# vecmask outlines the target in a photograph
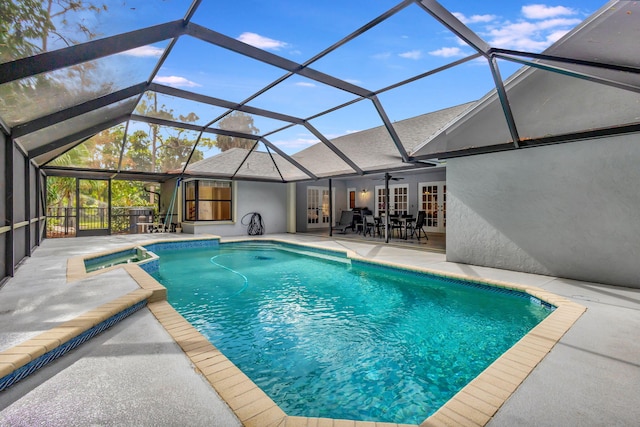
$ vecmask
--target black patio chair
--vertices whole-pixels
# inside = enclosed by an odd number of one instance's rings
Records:
[[[408,226],[411,233],[411,237],[417,234],[418,241],[421,237],[421,234],[424,234],[424,236],[428,241],[428,237],[425,230],[423,228],[426,222],[426,211],[419,211],[415,222],[411,222]]]
[[[376,235],[376,231],[377,231],[379,235],[379,226],[373,215],[365,215],[364,217],[363,226],[364,230],[363,232],[363,236],[366,236],[368,234],[372,237]]]
[[[394,232],[400,238],[402,238],[402,233],[403,223],[399,220],[400,216],[400,215],[395,214],[394,216],[393,214],[388,217],[390,218],[389,219],[390,235],[393,236]]]

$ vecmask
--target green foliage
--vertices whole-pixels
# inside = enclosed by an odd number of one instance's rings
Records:
[[[133,207],[142,206],[157,207],[157,195],[150,193],[147,189],[155,184],[141,181],[119,180],[112,180],[111,184],[112,194],[112,206],[117,207]],[[76,178],[68,177],[47,177],[47,206],[60,208],[76,206]],[[82,180],[80,189],[83,196],[83,205],[88,206],[96,206],[100,205],[102,201],[106,201],[108,197],[106,191],[105,181],[101,180]],[[159,189],[159,185],[154,188]]]
[[[47,206],[66,207],[71,207],[75,206],[75,201],[76,179],[68,177],[47,177],[46,184],[47,182]]]
[[[54,41],[67,46],[93,39],[99,35],[83,24],[87,13],[96,14],[107,10],[107,6],[101,3],[78,0],[0,0],[0,61],[4,63],[46,52],[50,43]],[[99,71],[91,61],[51,72],[16,81],[0,86],[0,111],[10,127],[23,122],[25,118],[16,112],[25,109],[36,109],[34,116],[43,115],[60,108],[58,100],[79,97],[89,99],[110,89],[110,85],[99,83],[105,79],[98,77]],[[54,94],[55,96],[42,96],[42,94]],[[39,104],[35,105],[34,100],[38,100]]]
[[[192,133],[180,128],[169,128],[153,124],[147,124],[148,131],[141,129],[130,131],[123,150],[124,126],[120,125],[99,133],[51,162],[51,166],[74,167],[109,170],[128,170],[146,172],[171,172],[180,173],[196,142]],[[170,120],[175,120],[174,113],[163,105],[158,107],[148,95],[138,108],[138,112],[147,115],[163,118]],[[201,137],[198,147],[205,147],[209,148],[215,145],[215,141],[209,138]],[[203,150],[196,149],[191,158],[193,162],[203,159]],[[190,113],[186,116],[180,116],[181,121],[195,121],[199,119],[195,113]],[[121,151],[123,155],[121,164],[119,164]]]
[[[118,180],[112,180],[112,205],[120,207],[133,207],[142,206],[157,207],[156,195],[150,193],[146,190],[151,184],[140,181]]]
[[[34,55],[42,51],[41,38],[55,29],[41,0],[23,0],[19,1],[9,0],[0,0],[0,43],[0,62],[5,63],[20,58]]]
[[[130,169],[141,170],[153,172],[180,172],[196,143],[195,139],[187,137],[191,134],[182,128],[170,128],[156,124],[148,123],[148,132],[138,131],[130,136],[127,148],[127,157],[137,164]],[[185,123],[196,123],[200,118],[193,112],[176,116],[173,109],[168,108],[165,104],[159,103],[156,92],[147,92],[136,108],[136,114],[172,121],[177,121]],[[215,145],[215,141],[203,136],[198,142],[198,146],[192,156],[192,161],[203,159],[203,153],[200,148],[210,148]],[[146,167],[145,169],[137,169],[141,166]]]

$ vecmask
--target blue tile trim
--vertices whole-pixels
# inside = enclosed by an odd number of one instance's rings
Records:
[[[10,374],[0,379],[0,392],[4,390],[33,373],[47,364],[70,351],[137,311],[144,307],[148,302],[144,300],[115,315],[59,346],[14,371]]]
[[[451,284],[463,286],[468,286],[487,291],[527,299],[534,303],[542,306],[551,311],[555,310],[557,307],[547,302],[534,297],[527,293],[519,290],[511,289],[472,280],[465,280],[457,278],[453,278],[442,275],[408,269],[404,269],[400,267],[383,265],[373,262],[362,260],[352,260],[352,266],[357,267],[366,267],[380,270],[391,271],[397,274],[401,274],[412,277],[431,279]]]
[[[160,250],[170,250],[192,248],[197,248],[218,247],[220,243],[218,239],[203,239],[201,240],[188,240],[182,241],[160,242],[150,244],[143,247],[149,251],[154,252]]]
[[[159,259],[157,258],[150,261],[143,263],[138,264],[140,268],[142,268],[147,274],[151,274],[155,273],[159,271]]]

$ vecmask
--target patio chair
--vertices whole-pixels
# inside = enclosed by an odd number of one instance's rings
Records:
[[[400,216],[396,214],[397,215],[390,215],[389,220],[390,233],[392,237],[394,233],[395,232],[397,236],[401,238],[402,236],[403,223],[399,220]]]
[[[363,236],[366,236],[368,234],[371,236],[376,236],[376,230],[379,235],[379,225],[377,221],[375,220],[373,215],[366,215],[364,216],[363,227],[364,229]]]
[[[411,237],[417,234],[418,241],[420,240],[421,232],[428,241],[428,237],[423,227],[426,222],[426,211],[419,211],[417,216],[416,221],[409,224],[409,229],[411,232]]]
[[[353,231],[353,211],[342,211],[341,216],[339,221],[333,228],[334,231],[339,231],[343,234],[346,234],[346,230],[350,227]]]

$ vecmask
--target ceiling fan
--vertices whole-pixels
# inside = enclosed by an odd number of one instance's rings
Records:
[[[391,180],[396,181],[402,180],[405,178],[403,177],[394,177],[389,174],[390,173],[385,173],[385,176],[381,178],[376,179],[376,181],[387,181]]]

